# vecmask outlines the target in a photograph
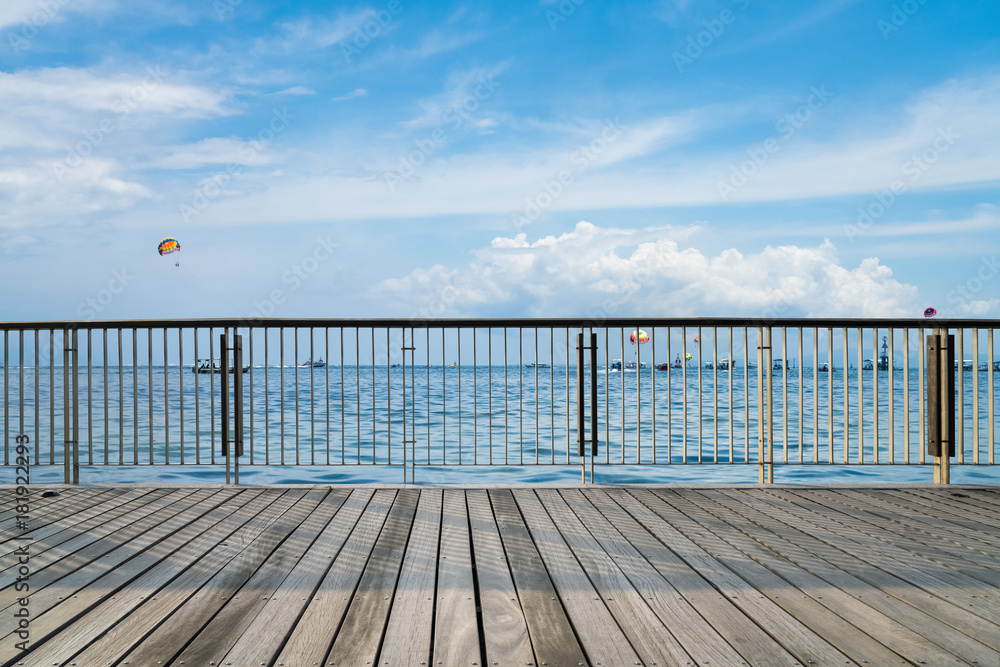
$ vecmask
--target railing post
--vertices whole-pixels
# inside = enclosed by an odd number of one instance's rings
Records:
[[[77,329],[68,329],[63,330],[63,396],[64,456],[64,484],[79,484],[79,461],[78,442],[79,422],[77,392]]]
[[[926,339],[927,373],[926,398],[927,408],[927,454],[933,457],[934,473],[934,484],[950,484],[950,459],[955,453],[955,336],[947,334],[947,329],[939,329],[937,333],[928,335]]]
[[[759,484],[773,483],[772,440],[773,433],[771,404],[770,359],[771,333],[770,327],[759,327],[757,329],[757,336],[758,344],[757,348],[758,402],[758,454]]]
[[[219,369],[222,376],[221,383],[221,438],[222,454],[226,460],[226,484],[230,484],[231,472],[233,473],[233,482],[239,485],[239,458],[243,453],[243,401],[242,390],[243,386],[242,375],[242,336],[233,334],[233,345],[229,346],[229,335],[224,333],[220,335],[220,350],[221,356]],[[233,402],[233,437],[230,439],[230,417],[229,374],[234,373],[233,383],[234,393]],[[233,363],[230,368],[229,351],[233,351]]]
[[[577,413],[577,434],[578,454],[581,458],[581,483],[586,483],[586,461],[585,438],[585,414],[584,391],[584,335],[582,331],[576,335],[577,341],[576,349],[577,373],[576,401]]]
[[[230,428],[229,415],[229,370],[228,347],[228,336],[225,332],[220,337],[220,366],[221,380],[220,385],[221,393],[220,400],[221,420],[220,424],[221,430],[221,454],[225,457],[226,485],[231,483],[231,462],[229,442]],[[214,360],[210,360],[214,374]]]

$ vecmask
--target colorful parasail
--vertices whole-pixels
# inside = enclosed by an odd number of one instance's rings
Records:
[[[180,249],[180,244],[176,239],[170,238],[164,238],[159,244],[158,249],[160,256],[181,250]]]
[[[640,329],[632,332],[630,336],[630,341],[634,346],[637,342],[640,343],[645,343],[649,342],[649,338],[648,333]]]
[[[937,315],[937,311],[933,307],[929,307],[924,310],[924,314],[925,318],[928,318],[933,317]]]
[[[685,353],[685,359],[687,360],[691,360],[693,357],[694,356],[690,353]]]

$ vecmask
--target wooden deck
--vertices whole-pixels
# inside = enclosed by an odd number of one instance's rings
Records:
[[[13,487],[0,488],[0,665],[156,666],[477,665],[498,666],[753,665],[1000,665],[1000,488],[906,486],[879,488],[725,487],[581,488],[283,487],[62,488],[55,498],[32,493],[28,533],[16,526]],[[18,635],[17,548],[27,549],[28,639]]]

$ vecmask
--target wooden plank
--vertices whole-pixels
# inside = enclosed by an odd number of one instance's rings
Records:
[[[326,661],[340,665],[360,665],[375,662],[391,606],[420,492],[414,488],[399,491],[356,589],[354,598],[337,633]]]
[[[695,664],[740,664],[741,655],[707,622],[678,593],[642,556],[614,526],[583,495],[580,490],[564,490],[560,493],[565,502],[594,537],[597,543],[590,548],[596,553],[598,549],[604,550],[634,587],[672,633]],[[565,530],[564,523],[558,522]]]
[[[132,498],[119,497],[122,502],[117,502],[101,511],[95,512],[77,524],[49,534],[38,539],[33,539],[31,546],[32,570],[36,572],[42,569],[47,565],[63,557],[69,552],[93,541],[120,525],[119,521],[127,523],[128,517],[137,516],[154,502],[168,495],[169,491],[161,489]],[[0,570],[0,582],[4,582],[4,570]]]
[[[209,578],[207,572],[214,572],[235,556],[291,506],[307,493],[303,488],[285,491],[268,490],[242,506],[215,511],[216,517],[206,517],[205,526],[193,524],[176,536],[179,548],[169,552],[172,537],[159,545],[163,556],[127,584],[127,588],[110,598],[105,598],[97,605],[62,628],[57,641],[48,642],[32,651],[32,659],[41,664],[63,664],[105,631],[115,625],[153,597],[175,578],[187,578],[193,582]]]
[[[102,602],[105,597],[117,602],[116,594],[130,582],[161,561],[223,517],[235,511],[260,494],[252,492],[243,492],[221,507],[204,508],[207,512],[198,510],[174,517],[180,525],[171,526],[165,539],[161,533],[142,542],[148,547],[143,549],[114,569],[76,591],[71,598],[64,599],[45,613],[33,618],[31,625],[33,645],[37,647],[78,617]],[[18,636],[7,633],[0,641],[0,655],[15,655],[14,645]],[[50,591],[59,592],[59,586],[50,586],[41,593]],[[59,583],[76,578],[72,574]],[[126,590],[124,599],[130,599],[132,595]]]
[[[676,615],[683,619],[682,627],[693,625],[690,631],[696,631],[704,621],[750,664],[795,666],[800,662],[728,597],[720,596],[717,590],[693,568],[662,543],[632,516],[610,498],[604,490],[588,489],[582,492],[594,506],[627,541],[621,548],[625,554],[632,547],[660,574],[667,587],[663,592],[667,598],[676,598],[677,609]],[[645,507],[646,521],[655,522],[660,520]],[[712,634],[706,630],[706,641],[714,642]],[[643,567],[640,561],[634,565],[638,569]]]
[[[319,519],[319,527],[304,524],[292,537],[291,543],[299,539],[312,540],[294,566],[276,587],[265,586],[263,577],[246,586],[255,592],[251,597],[254,611],[233,610],[231,621],[238,619],[241,624],[217,629],[213,636],[206,636],[206,646],[213,648],[218,665],[226,662],[249,665],[270,664],[274,658],[305,608],[314,597],[316,589],[337,557],[372,497],[373,489],[357,489],[346,499],[341,496],[339,508],[332,517],[326,512]],[[199,656],[192,655],[192,662],[204,665],[208,653]],[[338,497],[343,492],[337,488]]]
[[[803,665],[813,664],[832,667],[843,665],[847,659],[841,651],[787,610],[771,597],[763,595],[751,584],[693,540],[676,528],[673,523],[688,523],[682,516],[662,516],[640,501],[644,500],[663,510],[665,505],[648,491],[635,490],[631,493],[624,490],[614,489],[608,491],[608,495],[638,520],[667,547],[675,553],[707,580],[724,596],[738,606],[762,628],[778,641]]]
[[[119,494],[100,494],[77,496],[78,500],[59,506],[44,514],[34,511],[30,513],[29,525],[34,525],[33,529],[27,532],[16,530],[15,519],[11,518],[0,527],[0,550],[9,547],[14,535],[26,536],[37,542],[42,543],[53,535],[65,529],[71,528],[92,517],[117,506],[148,494],[150,489],[135,489]]]
[[[997,513],[1000,509],[1000,492],[983,489],[954,489],[950,487],[944,488],[923,487],[915,488],[909,487],[901,491],[911,498],[921,498],[929,502],[956,517],[971,517],[978,521],[982,521],[997,528]]]
[[[618,626],[607,606],[601,601],[597,592],[575,558],[571,550],[533,492],[517,490],[514,495],[527,527],[552,580],[586,654],[591,662],[606,665],[616,665],[639,664],[639,659],[625,634]]]
[[[615,562],[567,505],[558,491],[551,489],[539,489],[535,493],[586,574],[604,605],[608,609],[644,664],[685,664],[692,659],[676,638],[647,603],[645,597],[638,592]]]
[[[43,571],[39,577],[31,576],[34,581],[45,586],[31,589],[31,601],[33,618],[37,618],[103,576],[112,572],[122,564],[151,545],[187,524],[194,518],[209,511],[234,495],[232,491],[206,490],[189,496],[186,502],[176,503],[176,507],[169,507],[91,546],[99,546],[105,551],[97,560],[88,561],[92,553],[85,553],[73,563],[70,569],[52,566]],[[15,604],[17,595],[12,587],[0,592],[0,597],[9,604]],[[0,637],[13,630],[13,624],[7,625],[9,616],[0,616]],[[89,547],[73,556],[90,551]]]
[[[486,663],[527,664],[535,660],[524,611],[518,601],[518,591],[515,587],[515,578],[520,583],[521,572],[515,571],[513,579],[511,571],[526,564],[527,554],[519,556],[511,550],[511,544],[501,542],[501,532],[504,528],[504,515],[496,497],[492,508],[487,491],[470,489],[466,494],[473,548],[473,556],[476,573]],[[494,518],[494,507],[498,513]],[[505,545],[508,550],[505,557]]]
[[[354,591],[389,512],[396,494],[394,490],[384,489],[376,492],[345,544],[329,569],[279,654],[276,662],[280,665],[311,665],[324,662],[347,608],[354,596]]]
[[[389,616],[382,647],[377,659],[379,665],[410,665],[430,661],[435,603],[435,586],[442,514],[442,494],[440,489],[423,489],[420,494],[419,500]]]
[[[432,653],[434,660],[449,665],[484,665],[479,643],[479,630],[477,620],[469,522],[464,490],[446,489],[443,495],[443,507],[441,527],[440,556],[438,564],[433,648]]]
[[[39,518],[53,515],[52,509],[63,503],[73,501],[76,497],[92,496],[98,493],[123,493],[122,489],[65,488],[57,490],[48,489],[33,484],[28,486],[30,509],[31,514],[37,512]],[[0,502],[0,522],[5,522],[20,514],[16,509],[21,502],[21,497],[16,494],[17,485],[8,484],[0,484],[3,498]],[[48,491],[55,491],[57,495],[46,497],[41,495]],[[9,525],[5,523],[0,523],[0,527]]]
[[[904,580],[887,571],[875,567],[839,547],[840,536],[831,534],[825,525],[815,523],[816,518],[789,503],[783,503],[767,497],[753,497],[744,492],[735,497],[736,502],[750,506],[767,515],[794,526],[798,530],[815,539],[811,549],[839,568],[876,587],[883,592],[911,605],[938,619],[995,648],[1000,644],[1000,635],[996,625],[939,597],[921,590],[912,583]]]
[[[105,665],[109,662],[116,664],[123,659],[131,664],[165,664],[174,658],[188,637],[193,637],[204,623],[204,609],[213,606],[210,601],[216,591],[211,582],[219,580],[225,572],[239,572],[248,578],[277,546],[314,511],[325,492],[321,490],[314,490],[278,516],[255,537],[246,525],[236,537],[243,546],[238,552],[225,548],[214,551],[156,593],[141,606],[72,659],[80,665]],[[272,512],[281,508],[280,503],[273,503],[265,512]],[[196,594],[202,598],[198,602],[184,607]]]
[[[96,577],[99,572],[111,570],[115,565],[105,560],[92,567],[87,565],[139,535],[177,514],[190,505],[190,498],[204,499],[217,492],[205,489],[201,490],[186,489],[178,493],[173,493],[144,507],[143,511],[150,510],[148,514],[128,523],[120,521],[111,524],[111,531],[90,542],[85,534],[73,539],[89,542],[83,546],[74,545],[72,553],[60,554],[60,549],[49,550],[38,561],[33,560],[30,584],[33,597],[33,604],[37,604],[39,591],[64,577],[85,567]],[[10,605],[15,605],[18,594],[12,585],[0,590],[0,615],[10,609]],[[187,504],[177,504],[187,497]],[[122,554],[122,560],[128,556]]]
[[[956,662],[955,654],[887,613],[884,597],[872,595],[874,590],[831,566],[821,567],[817,559],[779,535],[786,534],[794,540],[794,534],[779,525],[773,526],[779,533],[754,523],[740,508],[720,503],[710,494],[678,489],[677,494],[689,502],[687,512],[737,549],[754,559],[805,593],[897,654],[913,663],[948,664]],[[981,645],[979,655],[985,659],[989,654],[1000,660],[1000,655]],[[925,631],[931,628],[930,618],[927,623],[918,623]],[[806,562],[801,565],[792,557],[793,553]],[[725,518],[738,521],[739,527],[731,525]],[[871,594],[866,597],[857,592],[866,589]],[[849,586],[850,594],[840,587],[842,583]],[[918,620],[914,614],[907,620]],[[899,659],[890,655],[884,659]],[[744,531],[752,531],[752,538]]]
[[[718,491],[704,491],[703,495],[711,498],[733,515],[743,517],[753,529],[754,537],[763,544],[845,592],[868,604],[916,633],[919,637],[928,639],[966,662],[985,664],[1000,661],[1000,653],[943,622],[858,578],[823,557],[827,551],[822,543],[792,526],[777,520],[747,504],[737,502],[728,494]]]
[[[482,532],[482,545],[477,544],[477,565],[480,576],[480,588],[483,599],[483,622],[488,641],[490,632],[499,635],[498,628],[492,628],[494,615],[488,614],[485,599],[483,569],[488,566],[497,569],[492,585],[497,585],[494,606],[510,608],[514,619],[503,638],[494,637],[495,649],[493,653],[502,657],[503,644],[518,646],[529,638],[532,644],[523,646],[527,663],[532,647],[538,664],[563,665],[586,663],[585,655],[555,588],[514,500],[510,490],[490,491],[496,526],[492,526],[488,503],[476,508]],[[503,588],[512,574],[516,591]],[[502,543],[491,544],[496,538],[493,531],[498,530]],[[507,664],[521,664],[518,657]],[[512,608],[515,602],[521,603],[518,609]],[[504,550],[507,558],[501,560]]]
[[[987,598],[977,597],[981,592],[982,584],[978,581],[920,557],[883,540],[854,529],[849,514],[834,512],[820,503],[809,500],[793,493],[774,490],[771,494],[827,520],[823,522],[837,537],[837,546],[859,557],[874,566],[894,574],[922,588],[930,593],[949,598],[951,602],[968,610],[993,623],[1000,623],[1000,608]]]
[[[810,597],[807,588],[796,587],[795,582],[811,575],[800,576],[776,554],[768,552],[773,570],[752,559],[745,551],[729,543],[714,532],[720,530],[719,524],[671,491],[659,491],[654,495],[664,502],[660,508],[654,500],[645,501],[655,511],[670,515],[672,523],[715,557],[751,584],[761,594],[773,600],[855,662],[861,664],[866,660],[875,664],[898,664],[902,657],[826,606],[823,601]],[[811,582],[820,587],[821,598],[834,595],[833,587],[825,586],[818,578],[812,577]]]
[[[932,529],[936,532],[957,533],[964,537],[971,537],[989,544],[995,553],[1000,540],[997,534],[998,526],[991,525],[991,521],[984,521],[982,516],[963,507],[949,507],[937,502],[935,498],[916,493],[911,493],[900,490],[883,490],[876,497],[898,515],[905,517],[920,517],[911,522],[923,526],[925,530]],[[852,492],[843,495],[856,495]]]

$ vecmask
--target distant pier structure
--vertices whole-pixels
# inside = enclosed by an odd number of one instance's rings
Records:
[[[878,370],[889,370],[889,361],[887,340],[887,336],[883,336],[882,340],[881,353],[878,359]]]

